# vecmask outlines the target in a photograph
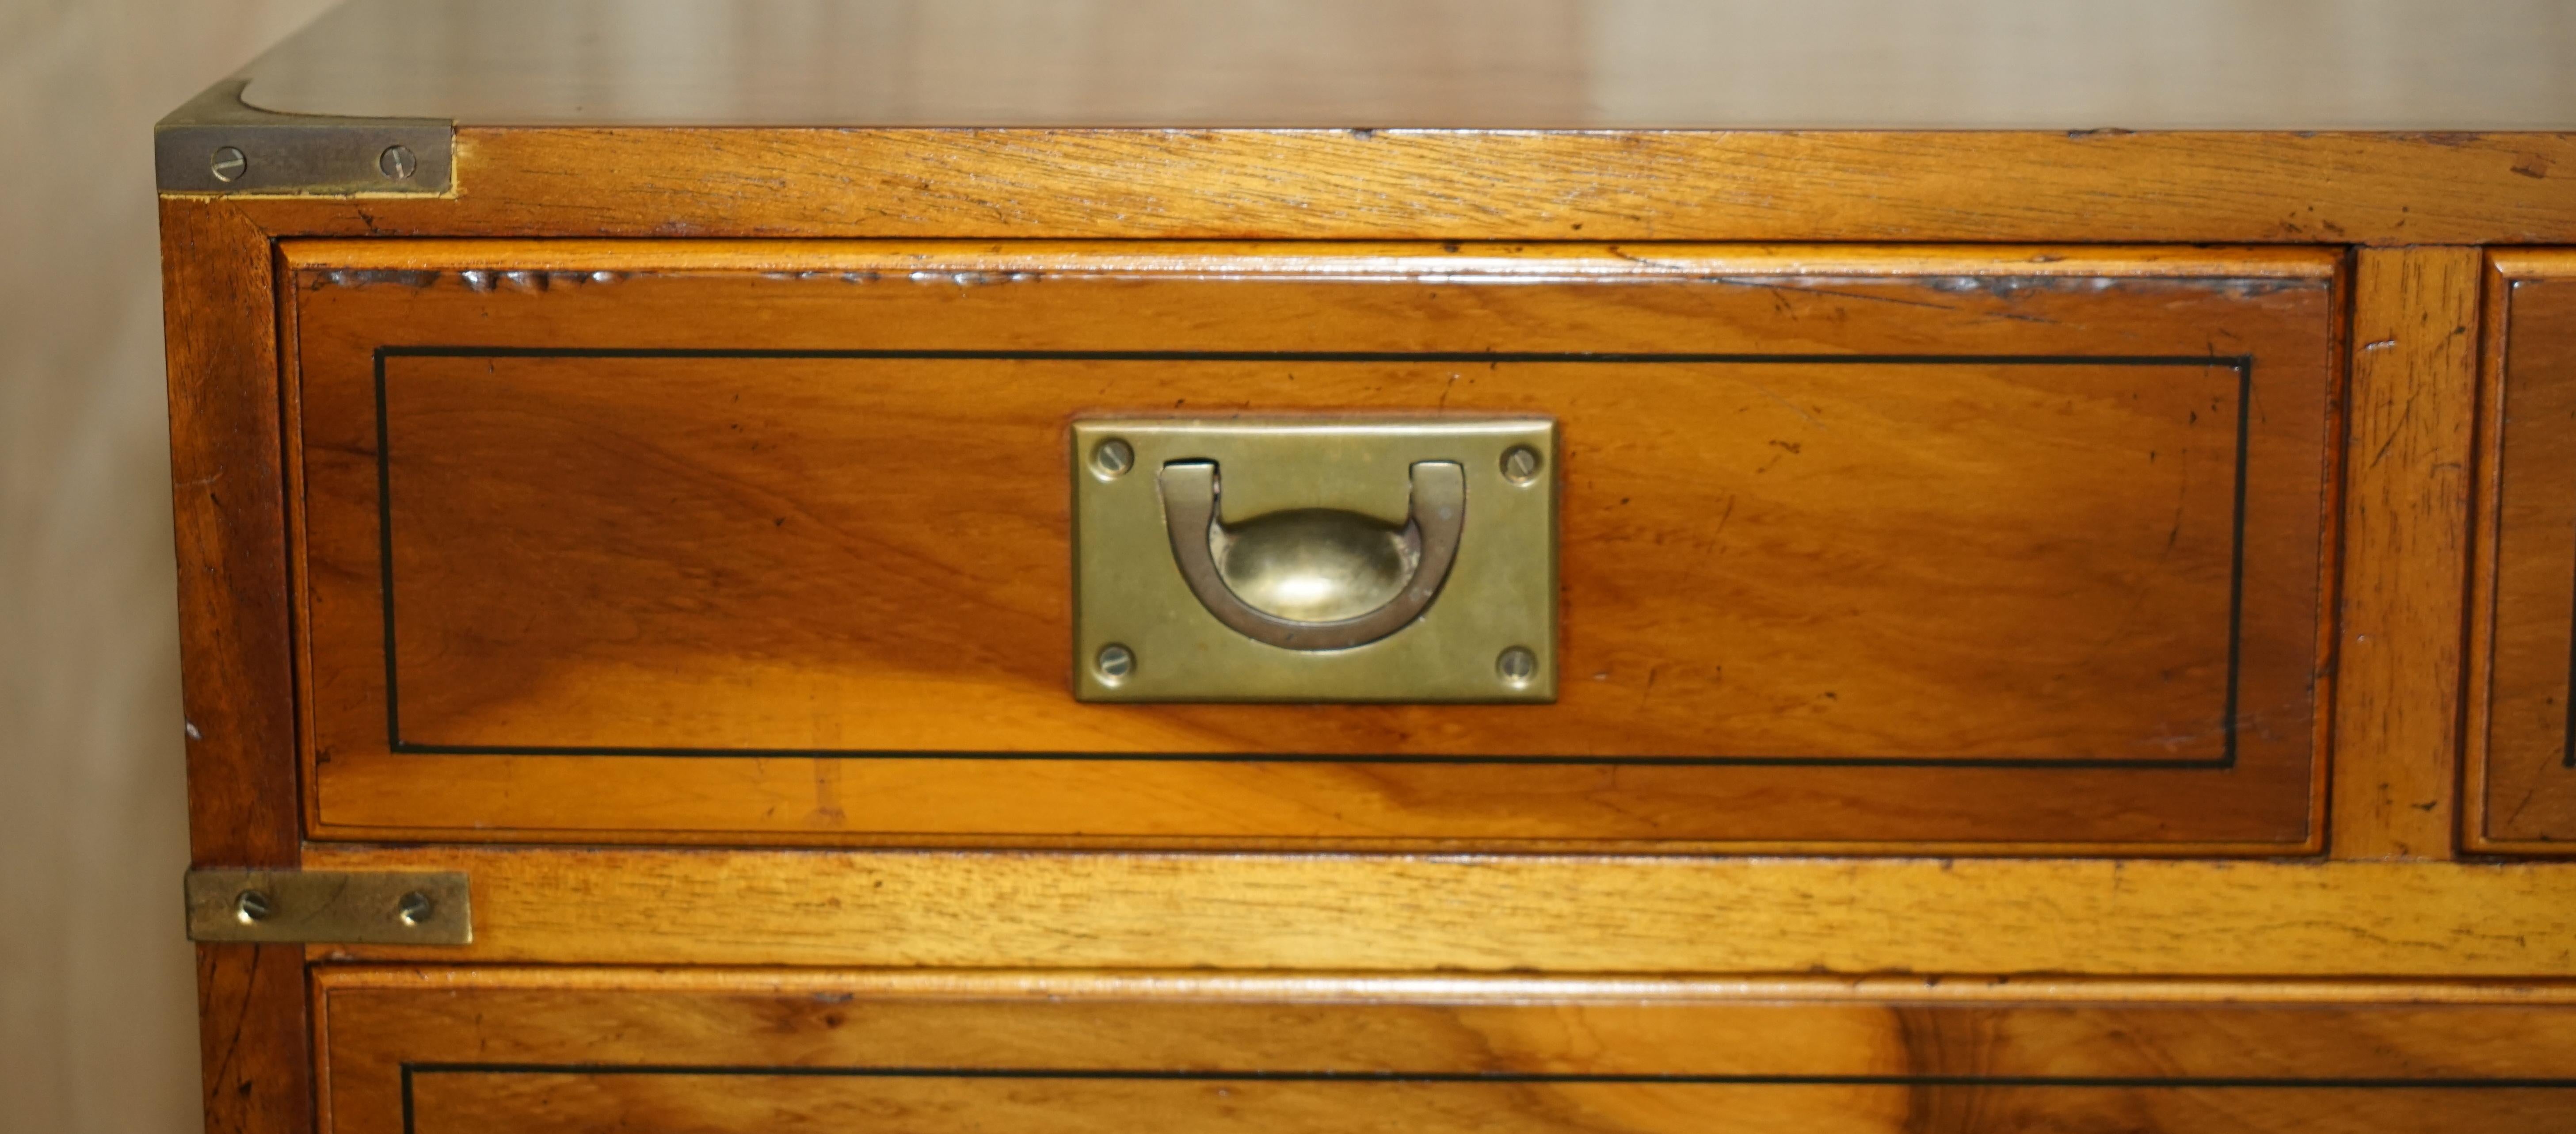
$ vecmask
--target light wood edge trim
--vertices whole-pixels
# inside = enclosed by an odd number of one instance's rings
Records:
[[[2576,865],[2562,863],[2316,862],[2030,859],[1867,859],[842,852],[315,846],[306,848],[313,869],[458,869],[472,876],[477,938],[469,947],[322,946],[314,960],[643,965],[695,964],[891,968],[1210,969],[1409,972],[1710,974],[1903,972],[2123,976],[2554,979],[2576,977]]]
[[[2489,253],[2482,280],[2481,347],[2474,467],[2469,604],[2467,608],[2462,732],[2461,825],[2463,850],[2494,853],[2501,844],[2487,837],[2488,740],[2492,697],[2497,535],[2500,524],[2501,494],[2495,489],[2501,461],[2502,411],[2501,392],[2505,334],[2509,322],[2512,276],[2495,253]]]
[[[2312,700],[2311,755],[2308,767],[2308,806],[2300,854],[2322,858],[2330,854],[2336,822],[2334,803],[2342,697],[2341,642],[2344,627],[2346,556],[2350,531],[2347,512],[2351,491],[2351,441],[2354,422],[2355,305],[2358,248],[2337,250],[2330,333],[2327,337],[2329,388],[2318,530],[2320,539]]]
[[[2500,247],[2488,249],[2488,266],[2493,274],[2509,280],[2529,278],[2562,278],[2576,275],[2576,248],[2528,247]]]
[[[315,1134],[334,1134],[336,1106],[333,1096],[334,1077],[331,1062],[332,1043],[330,1034],[331,1008],[329,997],[335,986],[332,979],[335,974],[328,968],[312,964],[308,959],[305,969],[310,1020],[309,1024],[310,1048],[308,1053],[314,1098],[313,1122]]]
[[[1310,271],[1354,274],[1698,276],[1718,272],[1906,277],[1949,274],[2078,277],[2104,274],[2180,278],[2332,280],[2341,267],[2340,251],[2300,246],[2214,248],[2157,246],[1765,245],[1626,243],[1295,242],[800,240],[285,240],[286,260],[295,270],[756,271],[962,270],[1181,275],[1245,271]]]
[[[2329,853],[2337,859],[2449,859],[2456,853],[2462,659],[2474,494],[2472,468],[2481,249],[2439,246],[2358,250],[2352,283],[2340,600]]]
[[[935,835],[707,830],[546,829],[359,826],[314,822],[311,837],[317,843],[382,843],[415,842],[734,849],[968,850],[1015,851],[1045,850],[1168,852],[1209,851],[1292,853],[1484,854],[1555,854],[1667,856],[1813,856],[2179,858],[2305,858],[2318,853],[2322,841],[2314,810],[2305,841],[2263,842],[1826,842],[1533,839],[1409,839],[1206,837],[1123,837]]]
[[[306,460],[302,414],[302,341],[299,321],[302,304],[286,242],[277,242],[275,294],[279,297],[280,345],[279,356],[285,521],[287,525],[289,612],[294,624],[292,640],[298,771],[306,788],[300,792],[299,814],[307,839],[323,827],[321,776],[316,760],[317,710],[310,628],[314,625],[308,538]]]
[[[799,996],[821,993],[903,999],[1202,1000],[1316,1003],[1521,1003],[1537,1001],[1887,1003],[2425,1004],[2576,1005],[2576,983],[2560,982],[2046,979],[1899,977],[1640,978],[1614,975],[1561,977],[1104,971],[990,970],[979,971],[507,966],[324,966],[314,968],[317,992],[518,990]]]
[[[2559,180],[2532,177],[2533,168],[2576,164],[2576,133],[2537,131],[2460,133],[2147,131],[1631,131],[1627,132],[699,128],[648,129],[461,127],[456,138],[465,179],[454,197],[262,198],[256,203],[271,231],[317,236],[612,235],[1012,237],[1833,240],[2416,244],[2542,244],[2576,240],[2576,210]]]
[[[2564,280],[2576,276],[2576,249],[2490,249],[2483,280],[2477,452],[2473,483],[2476,490],[2463,721],[2461,801],[2463,849],[2474,853],[2542,857],[2576,857],[2576,843],[2494,838],[2488,834],[2489,734],[2491,723],[2498,534],[2500,529],[2503,393],[2514,284],[2527,280]]]

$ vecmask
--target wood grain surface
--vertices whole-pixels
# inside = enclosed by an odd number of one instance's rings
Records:
[[[460,870],[471,875],[475,941],[465,948],[315,947],[316,960],[404,958],[429,963],[544,963],[1167,968],[1516,972],[2093,974],[2106,975],[2561,977],[2576,975],[2576,873],[2559,866],[2430,863],[1475,856],[1356,856],[350,847],[315,844],[307,860],[314,868]]]
[[[2482,455],[2482,548],[2471,627],[2470,820],[2471,845],[2495,852],[2564,854],[2576,849],[2576,763],[2569,702],[2571,658],[2576,652],[2576,527],[2576,254],[2519,252],[2499,255],[2488,289],[2491,325],[2484,422],[2491,441]]]
[[[1573,1130],[1934,1131],[2373,1131],[2554,1129],[2576,1086],[2576,1007],[2564,989],[2379,985],[2126,984],[1796,980],[1714,981],[1277,978],[1099,975],[329,969],[318,980],[329,1092],[325,1131],[682,1129],[1095,1130]]]
[[[300,852],[299,767],[294,693],[274,272],[269,239],[225,202],[170,200],[161,207],[173,486],[192,864],[294,868]],[[284,1131],[310,1127],[311,1087],[301,958],[291,945],[198,945],[196,952],[202,1088],[209,1131]]]
[[[2461,612],[2465,599],[2481,254],[2475,248],[2362,249],[2355,263],[2350,429],[2344,502],[2345,541],[2331,847],[2342,858],[2448,858],[2454,844],[2460,716]]]
[[[2335,299],[2331,256],[2301,252],[2128,253],[1554,248],[603,248],[297,246],[299,451],[310,607],[310,707],[323,831],[747,832],[772,837],[1814,842],[2307,844],[2316,731]],[[1556,706],[1102,706],[1069,699],[1065,422],[1082,413],[1546,413],[1562,422],[1564,686]]]
[[[1575,132],[1306,130],[466,129],[457,132],[459,185],[452,198],[266,198],[244,203],[265,230],[280,236],[818,237],[2357,243],[2361,244],[2576,242],[2576,199],[2562,184],[2576,164],[2576,136],[2558,133],[2362,133],[2049,131]]]

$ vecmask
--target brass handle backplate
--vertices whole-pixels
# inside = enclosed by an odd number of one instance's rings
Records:
[[[1087,418],[1070,424],[1075,588],[1070,692],[1085,702],[1547,702],[1556,697],[1556,424],[1533,417],[1317,417]]]

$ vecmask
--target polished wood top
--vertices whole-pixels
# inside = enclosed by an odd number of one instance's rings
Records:
[[[1256,0],[1235,4],[1142,0],[351,0],[247,69],[247,103],[273,112],[442,119],[470,126],[556,125],[1474,129],[2562,130],[2576,128],[2576,3],[2569,0],[2369,0],[2100,0],[2078,5],[2049,0],[1815,0]]]

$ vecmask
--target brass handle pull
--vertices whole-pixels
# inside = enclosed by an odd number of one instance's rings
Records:
[[[1221,478],[1216,462],[1176,461],[1164,465],[1157,478],[1173,557],[1193,594],[1222,624],[1256,641],[1292,650],[1322,651],[1346,649],[1383,639],[1415,621],[1437,596],[1455,560],[1465,519],[1465,476],[1461,464],[1430,460],[1411,465],[1411,503],[1406,523],[1399,530],[1357,513],[1326,509],[1301,509],[1267,514],[1229,527],[1221,520]]]

